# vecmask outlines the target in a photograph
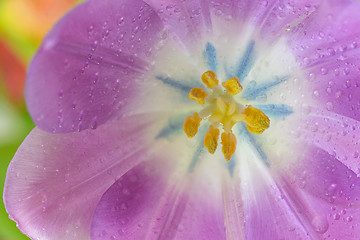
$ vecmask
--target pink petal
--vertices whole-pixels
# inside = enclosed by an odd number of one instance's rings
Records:
[[[341,162],[355,173],[360,173],[360,166],[359,162],[360,156],[360,141],[358,137],[360,134],[360,122],[345,116],[342,116],[326,110],[313,109],[311,111],[302,122],[303,122],[302,126],[299,126],[301,136],[305,141],[311,145],[317,146],[327,152],[331,155],[335,156],[337,160]]]
[[[308,15],[315,11],[320,0],[311,1],[307,0],[286,1],[270,0],[244,0],[240,1],[234,0],[216,0],[212,1],[198,0],[190,0],[186,1],[176,0],[146,0],[155,9],[166,26],[175,37],[187,47],[190,52],[197,51],[199,47],[204,46],[209,39],[218,41],[225,36],[230,39],[234,37],[242,42],[247,41],[250,33],[250,38],[254,38],[258,35],[266,38],[267,44],[277,39],[284,33],[289,24],[294,24],[304,19]]]
[[[30,65],[26,87],[26,95],[29,112],[38,126],[45,131],[60,133],[79,131],[89,128],[95,128],[115,116],[121,114],[124,105],[139,94],[137,83],[149,69],[150,62],[153,58],[151,52],[159,39],[159,32],[162,28],[162,24],[154,11],[141,0],[103,0],[101,1],[88,1],[80,5],[65,16],[46,37],[40,49]]]
[[[359,103],[360,99],[359,91],[360,81],[359,82],[360,73],[359,69],[360,65],[359,57],[360,49],[358,46],[360,39],[360,14],[359,16],[360,7],[358,1],[353,1],[349,0],[339,1],[332,0],[330,1],[325,1],[317,11],[293,29],[292,33],[289,35],[290,45],[305,71],[307,79],[312,86],[310,90],[313,94],[313,98],[318,102],[317,107],[331,111],[341,115],[360,120],[360,107]]]
[[[244,223],[244,231],[245,239],[260,239],[264,240],[285,239],[316,239],[309,222],[300,215],[302,209],[295,206],[286,198],[283,190],[276,182],[264,165],[256,159],[243,159],[239,172],[241,180],[241,189],[237,190],[242,192]]]
[[[301,156],[297,156],[296,161],[286,168],[287,173],[285,173],[289,181],[297,185],[298,189],[303,189],[312,195],[326,202],[337,204],[346,205],[352,201],[357,201],[358,197],[360,194],[360,179],[358,179],[356,174],[339,161],[333,156],[323,150],[313,146],[302,147],[307,148]]]
[[[103,196],[95,212],[92,227],[92,239],[176,239],[183,240],[211,239],[218,240],[225,239],[225,228],[223,220],[222,206],[219,179],[209,179],[211,170],[203,166],[199,166],[193,173],[179,172],[171,158],[164,156],[159,156],[151,160],[138,165],[117,181]],[[173,178],[180,175],[181,177]]]
[[[155,134],[159,132],[159,121],[167,117],[160,114],[152,115],[148,114],[125,118],[108,122],[95,130],[86,130],[79,133],[57,134],[50,134],[35,128],[25,140],[17,152],[8,169],[5,187],[4,199],[7,210],[11,218],[15,220],[22,231],[32,238],[37,239],[65,239],[69,240],[86,239],[90,238],[90,226],[93,213],[98,202],[105,191],[120,177],[140,162],[145,160],[156,144],[154,140]]]
[[[302,156],[297,156],[297,160],[287,168],[280,171],[278,175],[282,176],[281,181],[290,201],[294,202],[301,211],[301,215],[306,218],[316,232],[332,239],[360,239],[360,209],[359,205],[360,185],[360,180],[355,173],[350,170],[333,156],[319,148],[309,146]]]

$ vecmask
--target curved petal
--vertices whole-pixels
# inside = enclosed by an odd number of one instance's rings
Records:
[[[26,98],[29,111],[35,122],[40,128],[46,131],[56,133],[63,133],[83,130],[89,128],[94,128],[121,113],[124,105],[138,95],[137,83],[149,69],[154,56],[152,52],[160,38],[160,32],[163,28],[159,18],[153,10],[141,0],[109,0],[99,1],[93,0],[81,4],[65,16],[46,37],[40,49],[30,65],[26,87]]]
[[[299,208],[285,198],[283,189],[278,184],[275,178],[271,174],[271,169],[266,166],[257,152],[252,150],[242,142],[239,146],[241,154],[237,154],[239,166],[234,169],[233,180],[240,179],[240,186],[236,190],[241,197],[240,203],[238,198],[236,203],[229,202],[228,205],[241,204],[241,207],[235,206],[243,217],[243,229],[244,239],[261,239],[265,240],[282,239],[317,239],[315,233],[307,219],[301,216],[301,208]],[[237,216],[232,216],[233,220]]]
[[[315,231],[324,236],[328,236],[335,239],[344,239],[355,240],[360,238],[360,215],[359,192],[360,180],[354,173],[332,156],[320,149],[313,147],[307,156],[302,156],[297,163],[285,170],[280,170],[279,176],[282,176],[281,181],[288,194],[287,197],[299,207],[302,211],[302,215],[306,217]]]
[[[181,158],[176,165],[167,154],[158,156],[151,161],[143,162],[134,168],[116,182],[103,196],[95,212],[92,225],[92,240],[105,239],[187,239],[191,240],[200,239],[211,239],[218,240],[225,239],[225,228],[223,220],[222,200],[218,175],[212,175],[209,168],[218,169],[215,164],[208,161],[204,164],[197,166],[191,174],[187,172],[187,164],[184,169],[184,163],[181,163]]]
[[[360,140],[358,137],[360,134],[360,121],[325,110],[313,109],[311,111],[302,122],[299,126],[299,134],[307,143],[318,147],[334,157],[355,173],[360,173],[360,165],[359,161],[360,153]]]
[[[318,101],[317,107],[331,111],[341,115],[360,120],[360,104],[359,106],[360,96],[358,93],[360,84],[359,79],[360,74],[359,70],[360,64],[358,56],[360,49],[358,46],[360,39],[360,31],[358,27],[360,23],[360,18],[359,14],[360,8],[358,1],[347,0],[341,1],[332,0],[330,1],[325,1],[317,11],[293,29],[288,36],[290,47],[296,56],[306,74],[307,81],[312,85],[311,91],[312,97]]]
[[[244,228],[246,239],[319,239],[326,236],[337,239],[358,239],[360,235],[358,218],[360,211],[360,206],[358,202],[359,190],[358,192],[359,181],[353,173],[335,159],[322,150],[313,150],[305,159],[297,160],[303,164],[291,164],[289,168],[276,168],[266,169],[265,165],[252,156],[243,152],[241,164],[239,168],[239,176],[241,180],[241,189],[244,212]]]
[[[297,186],[297,188],[305,190],[311,195],[320,199],[325,202],[332,203],[335,205],[347,206],[351,201],[355,202],[360,194],[360,181],[356,174],[345,165],[337,159],[335,155],[331,155],[327,152],[315,146],[303,145],[304,150],[302,155],[296,157],[296,161],[282,170],[279,171],[284,171],[283,175],[286,175],[286,179]],[[356,204],[358,208],[360,205]]]
[[[66,239],[70,240],[89,239],[91,219],[96,206],[102,195],[115,181],[138,163],[147,159],[157,144],[154,140],[166,116],[158,113],[151,115],[139,115],[118,120],[109,121],[95,130],[86,130],[79,133],[57,134],[50,134],[35,128],[25,140],[17,152],[8,169],[5,186],[4,197],[6,208],[11,218],[15,220],[22,231],[34,239]]]
[[[311,1],[307,0],[288,1],[282,0],[244,0],[240,1],[234,0],[216,0],[212,1],[198,0],[180,1],[182,0],[145,0],[155,9],[166,26],[175,37],[178,40],[185,45],[188,50],[194,51],[210,39],[220,40],[225,38],[226,40],[234,38],[242,40],[255,37],[251,35],[259,35],[266,38],[269,43],[281,36],[290,25],[302,20],[314,11],[322,0]],[[231,42],[227,42],[232,46]]]

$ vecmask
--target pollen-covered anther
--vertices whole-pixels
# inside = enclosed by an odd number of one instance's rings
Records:
[[[208,71],[202,74],[201,78],[203,82],[208,88],[213,89],[215,85],[216,86],[217,86],[219,82],[218,78],[217,80],[217,75],[212,71]]]
[[[218,145],[218,141],[220,133],[219,129],[216,128],[212,125],[211,124],[208,131],[205,135],[204,140],[204,145],[208,150],[210,154],[214,154],[216,150]]]
[[[260,110],[256,108],[255,108],[250,105],[244,111],[245,117],[243,121],[246,123],[248,131],[252,133],[259,134],[263,133],[267,128],[269,128],[270,123],[270,119]]]
[[[221,144],[223,145],[222,147],[222,151],[226,160],[226,161],[230,161],[233,154],[235,153],[237,140],[236,139],[235,135],[230,131],[231,132],[223,132],[221,135],[221,140],[222,140]]]
[[[201,88],[195,88],[191,89],[191,90],[189,94],[189,98],[192,100],[196,100],[199,104],[204,104],[205,102],[205,98],[209,95]]]
[[[198,113],[194,113],[194,114],[185,118],[183,128],[184,131],[187,135],[190,138],[194,137],[197,134],[200,123],[202,119],[200,118]]]
[[[227,91],[229,93],[232,95],[235,95],[241,92],[243,89],[242,85],[239,82],[239,81],[238,77],[234,77],[222,83],[222,85]]]

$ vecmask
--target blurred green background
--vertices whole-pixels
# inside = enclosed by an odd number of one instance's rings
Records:
[[[79,2],[79,0],[0,0],[0,188],[2,194],[6,173],[7,167],[19,146],[28,133],[35,127],[26,110],[25,102],[23,94],[27,66],[40,44],[42,39],[46,33],[57,20],[66,12]],[[15,223],[8,219],[8,215],[5,210],[1,193],[0,210],[0,240],[21,240],[29,239],[17,229]]]

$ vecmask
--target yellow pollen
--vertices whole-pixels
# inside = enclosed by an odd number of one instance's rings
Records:
[[[212,125],[211,124],[208,131],[205,135],[204,140],[204,145],[208,150],[210,154],[214,154],[217,148],[218,142],[219,137],[220,133],[219,129],[216,128]]]
[[[270,125],[270,121],[268,117],[260,110],[251,106],[248,106],[244,111],[245,116],[244,122],[246,123],[248,131],[252,133],[259,134],[263,133],[269,126]]]
[[[184,121],[183,130],[190,139],[197,134],[202,119],[207,119],[211,124],[204,137],[204,145],[210,154],[214,154],[218,146],[220,132],[222,132],[221,137],[222,151],[226,161],[230,161],[236,149],[237,140],[232,131],[233,126],[237,123],[242,121],[246,123],[247,128],[249,132],[257,134],[263,133],[270,126],[270,119],[260,110],[251,106],[245,106],[239,103],[237,103],[233,96],[241,92],[243,89],[237,77],[232,78],[222,83],[222,87],[226,90],[224,91],[221,90],[221,86],[217,86],[219,82],[215,73],[211,71],[207,71],[201,77],[204,84],[213,91],[209,94],[201,88],[194,88],[190,90],[189,97],[190,99],[196,101],[200,104],[205,104],[204,108],[199,112],[187,117]]]
[[[205,102],[205,98],[209,95],[201,88],[195,88],[191,89],[191,90],[189,94],[189,98],[192,100],[196,100],[199,104],[204,104]]]
[[[243,90],[243,88],[239,82],[238,76],[230,79],[225,82],[222,83],[222,85],[231,95],[235,95],[239,93]]]
[[[203,82],[208,88],[213,89],[213,87],[218,85],[219,81],[217,78],[216,74],[212,71],[208,71],[204,73],[201,77],[201,78]]]
[[[236,139],[235,135],[231,132],[223,132],[221,135],[221,140],[222,140],[221,144],[223,145],[222,150],[223,153],[226,160],[226,161],[230,161],[233,154],[235,153],[237,140]]]
[[[187,117],[184,121],[183,129],[184,131],[187,135],[190,138],[194,137],[197,134],[199,126],[200,126],[201,118],[200,118],[198,113],[194,113],[193,115]]]

